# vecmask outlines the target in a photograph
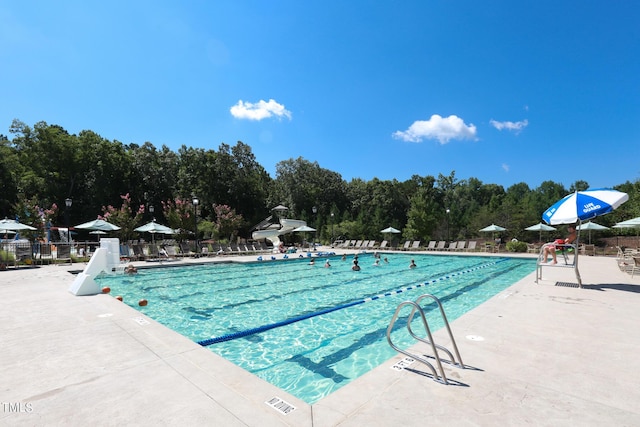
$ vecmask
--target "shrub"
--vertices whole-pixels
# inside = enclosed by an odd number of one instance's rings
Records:
[[[506,250],[509,252],[526,252],[527,250],[527,246],[526,242],[514,241],[508,241],[506,245]]]

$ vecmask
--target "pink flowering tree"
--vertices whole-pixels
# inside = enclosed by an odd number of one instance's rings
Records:
[[[46,209],[37,207],[38,211],[38,215],[39,215],[41,219],[39,222],[44,230],[43,229],[45,236],[47,231],[53,224],[54,218],[58,217],[59,209],[56,203],[53,203],[50,208]],[[49,236],[46,237],[49,238]]]
[[[105,220],[122,228],[114,233],[119,237],[121,241],[127,241],[133,239],[134,235],[134,229],[140,225],[145,209],[144,204],[136,208],[131,206],[131,199],[129,193],[125,195],[121,195],[122,203],[119,209],[110,205],[102,208],[103,214],[100,218]]]
[[[214,229],[215,234],[220,239],[226,239],[227,235],[231,242],[237,234],[238,230],[243,224],[244,220],[242,215],[236,213],[234,209],[226,205],[213,204],[213,209],[216,219],[215,218]]]
[[[184,238],[193,232],[194,228],[194,207],[191,200],[177,198],[174,200],[169,200],[161,202],[164,216],[168,222],[168,226],[173,229],[180,230],[179,237]]]
[[[36,197],[28,199],[21,198],[14,207],[17,216],[20,222],[38,229],[35,231],[21,231],[21,236],[25,235],[27,236],[40,238],[45,236],[46,224],[52,224],[53,219],[57,217],[58,213],[58,207],[54,202],[49,209],[41,208],[38,204]]]

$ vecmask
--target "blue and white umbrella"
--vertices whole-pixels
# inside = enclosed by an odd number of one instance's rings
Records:
[[[543,213],[542,218],[547,224],[571,224],[590,219],[603,215],[612,211],[628,200],[628,196],[626,193],[610,189],[590,189],[583,191],[578,191],[568,195],[554,204]]]

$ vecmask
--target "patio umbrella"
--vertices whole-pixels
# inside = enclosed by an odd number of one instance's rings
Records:
[[[595,223],[591,221],[586,222],[588,223],[581,224],[576,228],[579,230],[588,230],[589,232],[589,244],[591,244],[591,231],[594,230],[598,231],[599,230],[604,230],[609,229],[608,227]]]
[[[614,228],[636,228],[636,229],[640,228],[640,217],[635,217],[637,218],[634,218],[617,223],[612,227]],[[640,245],[640,235],[637,229],[636,232],[636,236],[638,239]]]
[[[635,217],[637,218],[634,218],[617,223],[612,227],[616,228],[626,228],[639,227],[640,225],[640,217]]]
[[[96,230],[103,231],[107,232],[120,230],[119,226],[112,224],[104,220],[97,219],[92,221],[91,221],[75,226],[76,229],[83,229],[95,231]]]
[[[612,211],[628,200],[628,194],[616,190],[608,189],[592,189],[594,190],[577,191],[564,197],[549,208],[542,215],[542,219],[548,224],[571,224],[594,218]]]
[[[384,234],[389,233],[397,234],[402,232],[401,231],[392,227],[388,227],[384,229],[380,231],[380,232]]]
[[[134,231],[143,232],[148,232],[154,234],[154,233],[169,234],[175,234],[175,230],[161,224],[152,221],[142,226],[135,228]]]
[[[167,234],[176,234],[176,231],[166,226],[159,224],[153,221],[142,226],[135,228],[134,231],[141,232],[148,232],[152,234],[152,244],[154,244],[154,237],[156,233]]]
[[[492,234],[492,240],[495,240],[495,232],[499,232],[506,231],[506,228],[493,224],[490,225],[478,231],[483,232],[491,232]]]
[[[304,232],[305,234],[305,241],[306,239],[306,232],[314,232],[317,230],[306,225],[295,228],[295,229],[291,231],[296,232]]]
[[[33,227],[25,224],[23,224],[18,221],[5,218],[6,219],[0,220],[0,229],[5,230],[15,231],[26,230],[30,230],[32,231],[37,229]]]
[[[530,231],[539,231],[539,239],[540,243],[542,241],[541,236],[542,231],[553,231],[557,229],[553,227],[542,223],[538,223],[538,224],[525,228],[525,230]]]
[[[507,229],[503,227],[493,224],[490,225],[478,231],[483,232],[499,232],[506,231]]]

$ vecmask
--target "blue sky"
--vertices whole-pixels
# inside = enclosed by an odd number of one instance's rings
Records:
[[[640,178],[640,3],[633,0],[603,1],[359,1],[164,1],[56,1],[0,0],[0,133],[7,135],[14,117],[32,126],[39,121],[60,125],[72,134],[89,129],[108,139],[127,143],[166,145],[176,151],[182,145],[217,150],[221,142],[233,145],[239,140],[251,146],[256,158],[274,178],[276,162],[300,156],[346,178],[406,180],[413,175],[447,175],[454,170],[458,179],[474,178],[506,186],[525,181],[533,189],[548,179],[568,185],[585,179],[592,187],[608,187]]]

